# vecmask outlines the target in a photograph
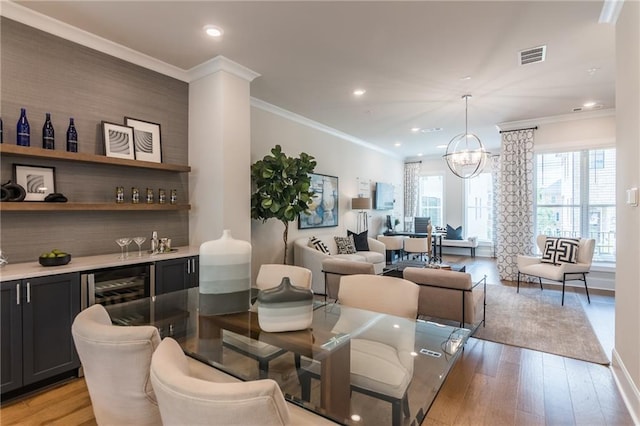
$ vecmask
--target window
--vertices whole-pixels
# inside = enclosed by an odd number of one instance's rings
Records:
[[[481,173],[481,174],[474,178],[465,180],[465,186],[466,224],[466,230],[464,233],[468,236],[477,236],[479,240],[492,241],[494,229],[493,218],[493,181],[491,172]]]
[[[536,213],[536,229],[538,234],[573,237],[586,237],[595,239],[596,243],[594,261],[615,262],[615,236],[616,214],[615,193],[616,149],[600,149],[572,152],[541,154],[536,155],[535,185],[536,191],[535,207]]]
[[[430,217],[433,226],[444,226],[443,221],[443,205],[444,183],[443,176],[438,175],[436,176],[421,176],[419,182],[419,191],[418,212],[417,217]]]

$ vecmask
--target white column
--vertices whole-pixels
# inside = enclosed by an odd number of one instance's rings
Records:
[[[251,157],[250,124],[250,83],[258,74],[220,55],[212,60],[190,71],[189,100],[189,164],[192,170],[189,176],[189,199],[191,206],[189,221],[189,243],[195,247],[203,242],[219,238],[224,229],[229,229],[236,239],[251,241],[250,194],[251,189],[250,174]]]

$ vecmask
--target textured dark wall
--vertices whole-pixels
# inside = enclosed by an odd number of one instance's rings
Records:
[[[160,124],[163,163],[188,164],[188,84],[2,17],[1,24],[1,115],[4,125],[4,144],[15,144],[17,122],[21,107],[25,107],[31,127],[31,145],[41,147],[45,112],[51,112],[56,136],[56,150],[66,150],[66,131],[70,117],[74,117],[79,136],[79,152],[105,154],[100,121],[124,123],[124,117],[128,116]],[[40,253],[56,247],[78,256],[118,252],[118,248],[114,241],[116,237],[141,235],[149,237],[153,230],[172,238],[174,246],[188,244],[188,212],[106,212],[3,212],[0,219],[1,233],[0,247],[12,263],[35,260]],[[129,200],[132,185],[140,188],[142,194],[147,187],[153,188],[157,198],[158,188],[177,189],[179,202],[187,202],[188,178],[187,173],[176,173],[112,166],[55,161],[2,155],[0,172],[2,183],[13,178],[13,163],[56,167],[56,191],[64,193],[73,202],[113,202],[116,185],[125,187],[125,200]]]

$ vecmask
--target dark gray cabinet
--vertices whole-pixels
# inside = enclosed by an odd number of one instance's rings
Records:
[[[198,271],[199,267],[198,256],[189,257],[159,261],[155,263],[155,294],[162,294],[185,289],[198,285]]]
[[[80,364],[74,345],[71,333],[71,323],[80,310],[80,282],[79,273],[69,273],[2,283],[2,346],[1,350],[2,364],[1,392],[4,393],[78,368]]]

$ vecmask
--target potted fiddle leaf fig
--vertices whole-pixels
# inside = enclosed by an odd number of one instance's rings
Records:
[[[316,165],[314,157],[302,152],[298,157],[289,157],[283,152],[280,145],[276,145],[269,155],[251,165],[251,177],[254,190],[251,196],[251,218],[264,221],[274,218],[282,222],[284,226],[283,236],[284,248],[283,264],[286,264],[289,223],[295,221],[301,213],[309,213],[308,209],[314,194],[310,187],[310,178],[309,173],[313,172]]]

